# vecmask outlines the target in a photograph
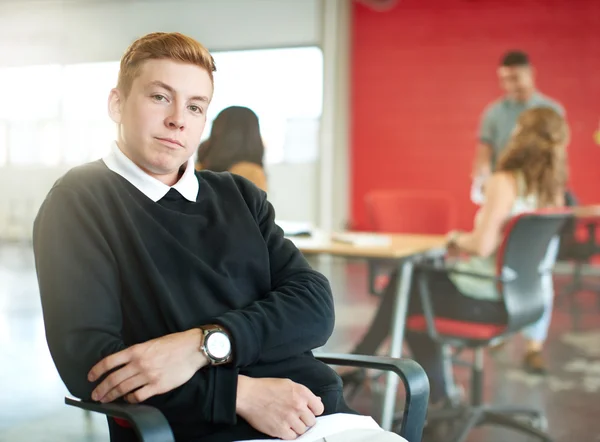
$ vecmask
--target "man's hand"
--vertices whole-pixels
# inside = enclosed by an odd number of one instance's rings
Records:
[[[88,374],[88,381],[94,382],[106,373],[118,367],[99,384],[92,393],[92,399],[104,403],[110,402],[124,395],[126,401],[132,403],[139,403],[153,396],[170,391],[184,384],[201,368],[208,364],[208,360],[200,350],[202,331],[198,329],[193,329],[185,332],[176,333],[135,345],[105,358],[93,367]]]
[[[471,175],[471,179],[474,180],[483,178],[484,179],[488,177],[492,173],[491,166],[493,151],[492,147],[484,143],[480,143],[477,148],[476,155],[473,164]]]
[[[482,161],[474,165],[471,177],[472,180],[484,180],[489,177],[492,173],[491,166],[488,162]]]
[[[240,375],[238,379],[236,411],[238,415],[245,419],[252,427],[270,436],[286,440],[293,440],[313,426],[316,421],[315,417],[323,413],[324,407],[320,398],[316,396],[307,388],[288,379],[266,378],[255,379]]]

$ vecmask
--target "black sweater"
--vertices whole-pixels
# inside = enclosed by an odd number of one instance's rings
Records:
[[[289,378],[308,387],[323,399],[326,414],[347,410],[341,395],[341,382],[332,369],[314,359],[311,350],[324,344],[331,334],[335,322],[331,291],[327,279],[311,268],[301,254],[274,222],[274,212],[264,193],[244,179],[228,173],[198,172],[199,190],[196,203],[188,202],[173,188],[159,202],[153,202],[121,176],[109,170],[101,160],[73,169],[57,182],[43,203],[34,225],[34,249],[48,344],[59,373],[72,395],[88,400],[97,383],[87,382],[87,372],[101,359],[134,344],[211,323],[221,324],[231,334],[235,358],[230,365],[202,368],[184,385],[168,393],[151,398],[145,403],[158,407],[167,417],[178,441],[226,441],[264,436],[254,430],[235,413],[237,375]]]

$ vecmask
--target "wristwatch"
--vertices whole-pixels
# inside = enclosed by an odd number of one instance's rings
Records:
[[[207,358],[211,365],[219,365],[224,364],[230,361],[232,352],[232,347],[230,339],[228,335],[220,326],[214,325],[208,325],[200,327],[203,333],[202,341],[200,349]]]

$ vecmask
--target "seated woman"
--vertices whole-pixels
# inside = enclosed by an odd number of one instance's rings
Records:
[[[268,189],[263,165],[264,145],[260,134],[259,121],[255,113],[247,107],[231,106],[220,112],[213,122],[210,137],[200,145],[198,151],[196,169],[200,170],[204,169],[219,172],[226,171],[245,177],[258,187],[265,191]]]
[[[521,115],[508,147],[500,159],[496,172],[487,180],[485,188],[485,200],[475,219],[474,230],[470,232],[451,232],[448,236],[448,255],[453,256],[468,254],[468,258],[457,264],[458,269],[495,275],[495,252],[501,241],[503,226],[509,218],[518,214],[536,209],[562,206],[567,173],[565,148],[569,138],[568,125],[557,112],[548,108],[535,108],[526,111]],[[493,281],[459,275],[440,274],[430,281],[431,296],[436,316],[474,322],[501,324],[506,323],[506,313]],[[414,359],[420,363],[427,372],[430,380],[432,404],[445,399],[447,390],[443,373],[443,358],[441,346],[425,334],[406,331],[406,339]],[[354,353],[371,354],[375,352],[387,335],[391,324],[396,283],[394,277],[383,295],[382,302],[369,330],[359,345],[355,348]],[[408,312],[415,314],[421,312],[420,298],[416,283],[418,274],[414,276]],[[530,342],[530,351],[540,351],[541,346]]]

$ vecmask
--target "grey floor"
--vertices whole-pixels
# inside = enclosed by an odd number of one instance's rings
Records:
[[[105,421],[99,416],[86,417],[82,411],[63,406],[63,396],[67,393],[55,369],[46,346],[40,305],[31,250],[28,245],[0,244],[0,441],[13,442],[29,441],[93,442],[108,441]],[[568,308],[563,303],[557,306],[546,351],[551,371],[546,378],[527,375],[520,369],[522,342],[517,338],[498,354],[486,361],[486,400],[501,404],[525,404],[539,407],[546,412],[555,442],[600,442],[600,306],[592,293],[580,293],[578,303],[583,315],[580,328],[574,331]],[[325,350],[346,352],[361,335],[372,316],[378,300],[366,294],[366,269],[363,263],[334,260],[320,260],[316,265],[331,279],[336,299],[337,323],[335,331]],[[531,440],[506,430],[481,429],[471,435],[469,442],[525,442]],[[366,392],[352,404],[363,413],[372,412],[371,399]],[[459,382],[465,382],[465,372],[458,370]],[[556,279],[558,287],[565,281],[563,276]]]

